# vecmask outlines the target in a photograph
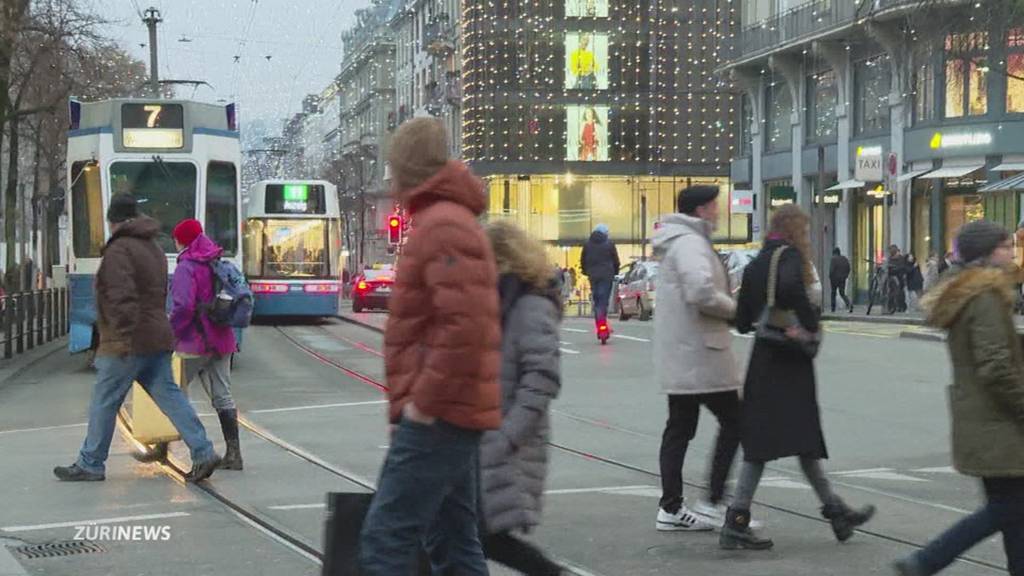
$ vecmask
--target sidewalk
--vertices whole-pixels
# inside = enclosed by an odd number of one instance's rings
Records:
[[[833,321],[848,321],[884,324],[895,324],[917,326],[925,325],[923,315],[920,311],[914,310],[903,313],[898,313],[890,315],[885,314],[881,307],[875,306],[872,310],[871,316],[867,315],[867,305],[863,306],[855,306],[852,314],[842,310],[838,310],[834,313],[827,311],[822,315],[822,320]]]

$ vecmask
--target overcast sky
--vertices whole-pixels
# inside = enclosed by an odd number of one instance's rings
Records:
[[[354,11],[369,4],[369,0],[91,0],[102,15],[113,22],[104,32],[148,64],[148,33],[137,12],[151,6],[160,10],[164,21],[159,27],[159,66],[161,79],[205,80],[213,86],[194,89],[184,86],[177,88],[179,97],[215,102],[221,99],[239,103],[243,128],[255,121],[277,133],[283,119],[298,111],[305,94],[320,92],[338,73],[342,51],[341,33],[354,22]]]

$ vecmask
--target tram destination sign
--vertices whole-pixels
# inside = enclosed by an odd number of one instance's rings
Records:
[[[127,103],[121,106],[122,145],[127,149],[179,149],[184,147],[184,117],[182,104],[165,104]]]
[[[320,184],[267,184],[265,190],[265,211],[269,214],[277,213],[292,214],[326,214],[325,201],[325,193],[324,186]]]

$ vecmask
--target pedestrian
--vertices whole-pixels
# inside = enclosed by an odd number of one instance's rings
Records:
[[[68,467],[56,467],[53,473],[62,481],[101,481],[105,479],[105,463],[114,431],[116,415],[134,381],[138,381],[178,431],[191,451],[193,466],[188,478],[196,483],[210,476],[220,462],[195,411],[182,390],[174,381],[171,363],[171,352],[174,347],[172,330],[166,312],[167,290],[167,258],[155,240],[162,229],[157,221],[139,214],[136,198],[129,195],[117,195],[111,199],[107,217],[112,234],[104,249],[95,284],[99,346],[95,362],[98,373],[91,401],[87,434],[77,462]]]
[[[896,311],[901,313],[907,311],[907,277],[909,268],[906,256],[902,254],[901,250],[897,245],[893,244],[889,248],[887,268],[889,275],[897,280],[897,287]]]
[[[998,532],[1002,532],[1011,576],[1024,576],[1024,359],[1012,318],[1012,310],[1016,297],[1013,290],[1014,279],[1009,270],[1014,258],[1010,234],[999,225],[986,221],[976,221],[963,226],[958,237],[958,252],[963,267],[955,270],[926,297],[924,303],[928,324],[948,331],[947,344],[952,364],[955,368],[951,390],[952,443],[953,465],[961,474],[980,478],[987,500],[985,505],[973,514],[963,519],[922,549],[896,563],[897,571],[904,576],[927,576],[941,571],[967,550]]]
[[[851,271],[851,265],[849,259],[843,256],[839,247],[833,248],[833,254],[830,262],[829,275],[831,290],[831,312],[836,313],[837,297],[837,293],[842,298],[846,310],[853,314],[854,308],[852,303],[846,294],[846,287]]]
[[[940,263],[938,255],[933,251],[929,253],[929,257],[926,263],[926,267],[924,277],[923,291],[926,293],[931,290],[931,288],[935,286],[939,279],[940,271],[939,273]]]
[[[749,527],[751,503],[767,462],[797,455],[803,472],[823,505],[822,515],[830,521],[837,540],[844,541],[852,536],[854,528],[867,522],[875,513],[872,506],[852,510],[833,492],[819,461],[828,456],[822,430],[816,391],[813,352],[809,344],[815,341],[820,330],[819,312],[812,303],[820,300],[820,294],[808,293],[815,282],[815,272],[812,266],[808,216],[796,205],[778,208],[771,220],[768,237],[761,252],[746,268],[739,296],[736,325],[741,333],[751,333],[756,323],[761,323],[749,362],[743,396],[741,431],[744,460],[732,506],[720,536],[720,546],[724,549],[769,549],[773,541],[755,534]],[[769,283],[775,266],[774,306],[765,313],[769,300]],[[779,335],[778,339],[769,338],[769,330]]]
[[[583,247],[581,255],[581,267],[583,275],[587,276],[591,287],[595,324],[598,329],[602,326],[607,326],[607,312],[612,292],[614,279],[621,265],[617,249],[614,243],[610,238],[608,225],[598,224]]]
[[[571,273],[571,268],[567,267],[561,271],[562,290],[561,295],[563,304],[568,305],[571,300],[575,286],[575,281],[574,274]]]
[[[177,354],[185,359],[183,381],[185,387],[197,378],[209,397],[218,416],[227,448],[221,462],[220,469],[243,470],[243,461],[241,456],[236,405],[231,393],[231,358],[237,349],[235,333],[231,327],[214,323],[203,311],[204,307],[211,305],[216,295],[212,265],[224,251],[203,233],[202,224],[195,219],[185,219],[175,227],[172,234],[179,252],[171,287],[172,305],[170,320],[175,338]]]
[[[907,291],[912,299],[912,303],[916,308],[923,293],[925,280],[918,262],[913,253],[907,255],[906,260],[906,283]]]
[[[654,367],[656,379],[668,399],[668,417],[662,437],[659,460],[662,483],[662,494],[656,519],[656,529],[666,531],[694,531],[715,529],[724,523],[726,511],[724,503],[725,484],[739,445],[740,379],[731,348],[732,337],[729,325],[735,314],[736,306],[730,292],[728,274],[710,241],[719,216],[717,186],[698,185],[683,189],[677,201],[678,213],[665,216],[652,239],[654,255],[662,261],[656,282],[659,308],[654,320]],[[684,505],[682,471],[688,446],[696,433],[701,405],[708,408],[720,423],[711,465],[708,497],[689,506]]]
[[[955,259],[953,252],[946,252],[942,259],[940,260],[939,265],[938,271],[940,276],[947,272],[953,265]]]
[[[389,394],[389,419],[394,427],[376,493],[364,523],[361,539],[361,563],[365,576],[395,576],[413,573],[418,550],[433,528],[444,536],[444,547],[432,549],[436,572],[472,576],[488,574],[478,534],[477,485],[479,444],[482,431],[500,428],[501,404],[498,380],[501,357],[501,332],[496,265],[487,237],[477,219],[486,209],[485,185],[460,161],[449,159],[445,126],[433,118],[417,118],[403,124],[393,138],[389,156],[395,197],[416,221],[403,250],[390,303],[390,314],[385,331],[385,365]]]
[[[561,382],[559,359],[559,326],[561,315],[559,295],[549,274],[544,246],[514,225],[505,221],[497,221],[487,228],[498,266],[502,332],[502,355],[501,384],[503,417],[501,429],[483,433],[480,452],[483,547],[486,556],[529,576],[559,576],[563,569],[535,546],[518,537],[515,532],[528,532],[540,524],[544,486],[547,474],[548,456],[547,442],[550,435],[549,406],[559,393]]]

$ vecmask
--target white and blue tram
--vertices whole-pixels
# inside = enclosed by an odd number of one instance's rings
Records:
[[[179,221],[193,217],[203,222],[207,234],[224,248],[224,257],[242,267],[241,236],[242,225],[240,183],[241,152],[235,107],[178,100],[116,99],[90,103],[70,101],[71,124],[68,136],[67,165],[70,192],[67,196],[67,212],[69,216],[68,277],[71,298],[69,347],[72,352],[82,352],[95,345],[96,312],[94,282],[104,243],[111,233],[104,214],[112,195],[133,194],[140,202],[140,211],[159,221],[163,229],[158,241],[167,254],[169,272],[173,272],[177,254],[171,232]]]
[[[244,270],[254,295],[254,317],[310,316],[315,317],[336,316],[339,312],[341,292],[342,244],[342,226],[336,187],[329,182],[317,180],[272,180],[255,183],[249,191],[244,241]]]

